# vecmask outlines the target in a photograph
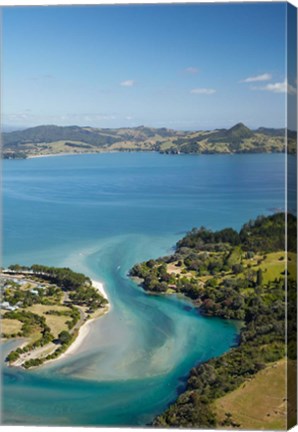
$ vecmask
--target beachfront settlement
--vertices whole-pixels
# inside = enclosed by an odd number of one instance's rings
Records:
[[[0,273],[2,295],[1,304],[1,339],[21,338],[23,342],[18,348],[8,354],[6,360],[10,365],[23,367],[27,369],[38,366],[44,363],[55,359],[67,352],[77,339],[84,325],[92,319],[98,318],[108,311],[109,307],[108,300],[101,284],[93,281],[81,273],[77,273],[67,268],[58,268],[36,265],[29,267],[13,265]]]

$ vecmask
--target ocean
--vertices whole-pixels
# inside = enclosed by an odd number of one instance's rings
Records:
[[[35,158],[24,160],[4,160],[3,165],[3,266],[16,263],[30,265],[36,263],[71,268],[103,283],[111,304],[111,312],[90,324],[90,331],[77,353],[31,371],[27,371],[3,366],[3,384],[2,423],[24,425],[136,426],[147,425],[172,402],[184,388],[189,370],[198,363],[222,354],[236,343],[240,323],[201,316],[189,301],[174,296],[166,297],[148,295],[127,276],[129,269],[137,262],[170,254],[178,240],[193,227],[204,226],[213,230],[231,226],[237,230],[250,219],[285,209],[285,155],[279,154],[199,155],[163,155],[155,153],[109,153],[105,154]],[[2,359],[11,348],[15,342],[9,342],[3,345]]]

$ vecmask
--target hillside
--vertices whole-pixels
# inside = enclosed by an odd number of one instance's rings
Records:
[[[41,155],[91,153],[119,151],[156,151],[169,154],[209,154],[220,153],[224,154],[239,153],[257,153],[280,152],[284,151],[284,130],[260,128],[255,131],[248,128],[241,122],[229,129],[223,129],[211,131],[177,131],[165,128],[154,128],[142,126],[131,128],[122,128],[114,129],[72,126],[57,126],[53,125],[39,126],[19,131],[7,132],[2,133],[3,153],[3,158],[23,158]],[[290,142],[290,153],[295,151],[295,134],[291,133],[289,138]]]
[[[237,345],[221,357],[212,359],[193,368],[188,378],[185,390],[167,410],[155,419],[154,426],[165,427],[204,428],[226,427],[247,429],[256,426],[265,429],[285,423],[284,412],[286,408],[285,402],[280,415],[274,417],[268,410],[268,400],[270,400],[270,389],[267,372],[259,373],[285,357],[285,288],[287,282],[288,294],[288,358],[296,359],[296,229],[296,217],[288,215],[288,228],[292,238],[287,256],[284,250],[285,215],[280,213],[267,217],[260,217],[245,224],[239,232],[229,228],[214,232],[203,227],[193,230],[177,243],[174,254],[135,265],[130,272],[147,292],[152,294],[183,295],[191,299],[199,312],[205,316],[239,320],[243,323]],[[259,394],[255,418],[260,422],[252,424],[251,418],[244,418],[236,409],[230,410],[231,402],[237,397],[242,400],[253,397],[254,391]],[[275,392],[279,401],[283,402],[285,398],[284,390],[285,386],[279,385]],[[270,380],[275,370],[277,375],[274,379],[282,380],[277,368],[270,372]],[[255,377],[254,385],[249,383]],[[285,273],[289,276],[286,282]],[[267,392],[263,391],[265,385]]]
[[[286,374],[286,365],[285,358],[276,362],[270,364],[260,371],[250,380],[244,383],[237,389],[216,400],[214,407],[221,424],[228,426],[230,424],[241,424],[244,429],[249,430],[253,430],[262,429],[265,423],[267,429],[274,430],[286,430],[286,416],[287,408],[285,400],[286,396],[285,386]],[[270,382],[270,391],[267,383]],[[291,377],[294,381],[295,375]],[[288,361],[290,366],[292,361]],[[295,396],[291,393],[291,397]]]

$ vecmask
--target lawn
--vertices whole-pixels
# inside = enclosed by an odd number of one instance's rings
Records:
[[[242,262],[246,265],[251,264],[253,270],[256,271],[260,268],[263,272],[263,283],[265,284],[276,279],[280,278],[285,270],[285,252],[281,251],[282,252],[275,252],[267,254],[263,260],[264,256],[256,256],[250,260],[245,260]],[[296,266],[296,254],[292,253],[288,253],[289,260],[288,269],[291,276],[295,276]],[[261,261],[261,263],[257,263]]]
[[[66,312],[70,312],[71,309],[69,307],[61,305],[49,305],[35,304],[25,309],[29,311],[30,312],[35,313],[40,315],[52,310],[57,311]]]
[[[63,312],[71,311],[67,306],[57,305],[47,305],[35,304],[25,310],[41,315],[45,317],[47,325],[49,326],[54,337],[58,337],[59,333],[63,330],[68,330],[66,322],[72,319],[68,316],[62,316],[46,314],[45,313],[52,310]]]
[[[51,330],[51,334],[56,338],[57,338],[60,332],[64,330],[69,331],[68,326],[67,328],[66,322],[70,320],[70,318],[71,317],[67,316],[46,315],[45,316],[46,322],[48,326],[49,326]]]
[[[15,319],[7,319],[3,318],[4,319],[1,319],[1,332],[7,335],[17,334],[21,329],[22,327],[22,323],[19,321]]]
[[[266,283],[280,278],[285,270],[285,253],[283,252],[275,252],[273,253],[267,254],[267,255],[264,261],[263,260],[259,267],[263,272],[263,282]]]

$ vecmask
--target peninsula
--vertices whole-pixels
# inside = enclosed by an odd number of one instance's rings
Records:
[[[287,403],[285,387],[286,379],[286,365],[295,382],[296,356],[296,326],[295,322],[296,288],[296,217],[287,214],[288,232],[293,234],[288,236],[288,252],[285,254],[285,213],[278,213],[268,217],[260,217],[245,224],[239,232],[229,228],[214,232],[203,227],[194,229],[178,242],[173,255],[135,265],[130,271],[130,275],[138,280],[144,289],[152,294],[183,295],[191,299],[197,307],[199,312],[206,316],[239,320],[242,324],[238,344],[221,357],[212,359],[193,368],[188,378],[185,391],[180,395],[175,403],[153,421],[153,425],[159,427],[210,428],[285,429],[287,416],[290,425],[295,416],[294,396],[292,406]],[[285,328],[286,286],[287,290],[288,329],[287,350],[285,352]],[[294,386],[288,390],[295,394]]]
[[[84,275],[73,271],[68,268],[57,268],[40,265],[33,265],[29,267],[17,265],[12,265],[7,269],[2,271],[0,275],[2,288],[1,319],[1,338],[5,340],[24,337],[25,341],[22,346],[10,352],[6,359],[9,365],[22,367],[28,369],[58,358],[77,342],[77,338],[84,325],[91,320],[99,317],[108,311],[109,305],[104,292],[98,282],[94,282]]]
[[[287,131],[287,151],[295,154],[295,140],[298,133],[284,129],[260,128],[252,130],[242,123],[239,123],[228,129],[203,130],[195,131],[180,131],[164,128],[155,128],[142,126],[131,128],[121,128],[115,129],[73,126],[66,126],[44,125],[16,131],[2,133],[3,149],[3,159],[19,159],[38,156],[111,152],[120,151],[154,151],[167,154],[223,154],[246,153],[270,153],[275,152],[279,153],[285,151],[285,136]]]

